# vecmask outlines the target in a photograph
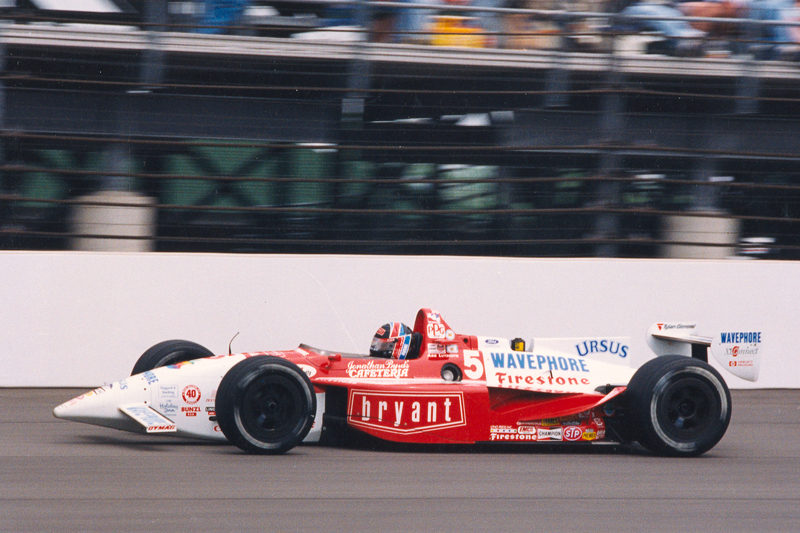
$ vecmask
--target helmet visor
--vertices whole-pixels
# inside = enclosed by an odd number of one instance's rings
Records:
[[[395,338],[387,339],[374,338],[370,348],[370,353],[376,356],[390,358],[393,353],[395,345],[399,339]]]

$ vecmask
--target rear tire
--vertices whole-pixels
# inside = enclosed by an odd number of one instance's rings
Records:
[[[154,345],[142,354],[133,367],[131,375],[139,374],[160,367],[176,364],[180,362],[214,356],[215,354],[206,348],[194,342],[182,340],[168,340]]]
[[[659,357],[648,362],[635,373],[626,390],[627,407],[630,414],[629,427],[632,436],[653,453],[669,456],[696,456],[706,452],[718,443],[726,432],[731,416],[731,399],[729,390],[724,380],[714,368],[702,361],[681,356],[670,355]]]
[[[281,454],[302,442],[312,427],[316,411],[316,395],[308,376],[296,365],[284,359],[272,356],[257,356],[240,361],[228,371],[220,382],[216,398],[216,412],[220,428],[229,441],[248,453],[261,454]]]

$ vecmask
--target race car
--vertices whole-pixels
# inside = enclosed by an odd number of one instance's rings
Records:
[[[647,343],[657,356],[637,369],[630,368],[630,339],[622,337],[523,340],[457,334],[437,311],[425,308],[417,313],[413,328],[398,322],[386,324],[376,331],[368,356],[321,350],[302,344],[294,350],[215,355],[196,343],[180,340],[165,341],[150,348],[136,362],[131,376],[81,395],[53,409],[55,417],[145,434],[162,434],[231,442],[248,453],[277,455],[301,443],[326,442],[352,434],[401,443],[456,444],[493,443],[638,443],[657,455],[698,456],[715,446],[726,432],[731,416],[731,395],[723,378],[707,361],[709,349],[721,365],[739,377],[753,381],[758,378],[761,338],[760,331],[724,332],[714,337],[697,336],[694,323],[657,323],[647,331]]]

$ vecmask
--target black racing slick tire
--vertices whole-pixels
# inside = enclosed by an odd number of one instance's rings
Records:
[[[153,346],[143,353],[139,358],[133,368],[131,375],[139,374],[157,368],[191,360],[214,356],[215,354],[206,348],[194,342],[182,340],[167,340]]]
[[[316,412],[316,396],[309,377],[296,365],[284,359],[272,356],[256,356],[237,363],[223,377],[218,388],[215,406],[219,427],[229,441],[248,453],[259,454],[281,454],[301,443],[313,425]]]
[[[722,439],[729,425],[731,414],[731,399],[729,390],[724,380],[716,370],[705,362],[683,356],[669,355],[650,360],[635,373],[626,390],[627,409],[630,414],[629,427],[633,437],[646,448],[655,454],[667,456],[698,456],[711,449]]]

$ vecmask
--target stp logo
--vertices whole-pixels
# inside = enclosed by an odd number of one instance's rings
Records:
[[[579,441],[582,437],[583,431],[577,426],[566,426],[563,431],[563,436],[564,440],[569,441]]]

